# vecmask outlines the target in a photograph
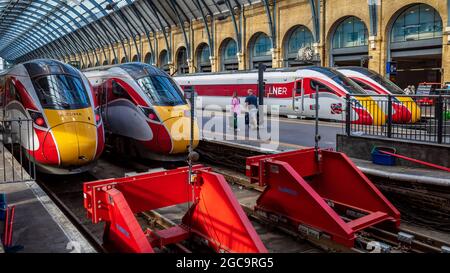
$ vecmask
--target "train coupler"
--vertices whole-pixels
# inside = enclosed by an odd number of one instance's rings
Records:
[[[252,252],[259,253],[267,251],[243,210],[234,196],[224,177],[199,164],[192,168],[196,176],[193,184],[189,184],[189,168],[184,168],[143,174],[121,178],[84,183],[84,206],[93,223],[105,222],[104,239],[104,245],[113,252],[120,252],[151,253],[166,246],[200,238],[207,243],[210,248],[218,252]],[[181,220],[181,224],[161,230],[144,229],[134,215],[138,213],[181,204],[191,204]]]
[[[376,225],[389,225],[395,229],[399,228],[400,220],[400,213],[382,194],[345,154],[326,150],[319,150],[319,161],[316,161],[315,148],[276,154],[251,157],[247,159],[246,174],[252,182],[266,187],[259,197],[254,210],[260,215],[275,215],[279,219],[286,219],[289,226],[301,233],[305,233],[319,237],[325,235],[333,241],[350,248],[354,247],[357,232]],[[321,231],[316,234],[312,231]]]

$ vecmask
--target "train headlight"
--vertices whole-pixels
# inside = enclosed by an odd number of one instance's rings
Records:
[[[30,114],[31,118],[36,125],[40,127],[47,128],[47,125],[45,121],[44,117],[42,113],[36,111],[28,110],[29,114]]]
[[[94,111],[95,118],[96,124],[97,125],[99,125],[100,124],[102,120],[99,107],[97,107]]]
[[[155,111],[151,108],[142,106],[139,106],[139,108],[144,114],[146,118],[152,121],[159,122],[160,122],[160,120],[158,116]]]

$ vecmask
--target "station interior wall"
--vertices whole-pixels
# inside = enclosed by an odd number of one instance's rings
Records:
[[[435,9],[442,18],[442,57],[440,74],[442,82],[450,82],[450,23],[448,19],[448,10],[450,5],[445,0],[423,0],[419,2],[414,0],[374,0],[377,5],[377,31],[373,34],[370,28],[371,24],[368,0],[320,0],[320,42],[313,45],[314,49],[320,54],[320,64],[324,66],[330,66],[332,38],[338,25],[346,18],[354,16],[363,22],[371,34],[368,38],[367,53],[369,61],[364,65],[381,74],[386,76],[386,64],[389,59],[389,39],[391,27],[397,16],[410,6],[418,4],[425,4]],[[271,51],[272,68],[278,68],[286,66],[286,45],[293,28],[300,26],[304,26],[313,32],[313,17],[309,0],[277,0],[273,17],[275,29],[275,44]],[[242,51],[237,53],[238,66],[239,70],[245,70],[251,68],[250,61],[250,49],[255,36],[263,33],[270,37],[270,26],[268,17],[263,3],[248,6],[244,6],[239,14],[234,15],[241,30]],[[213,47],[210,58],[212,72],[222,71],[222,48],[227,40],[236,38],[234,26],[230,16],[223,18],[214,18],[213,22],[208,22],[213,34]],[[189,68],[189,73],[198,72],[198,62],[199,46],[209,43],[203,20],[194,20],[186,28],[190,45],[186,62]],[[167,65],[171,73],[176,73],[178,69],[176,60],[179,50],[186,47],[181,29],[177,26],[173,26],[169,31],[170,57]],[[160,54],[167,49],[163,34],[159,33],[154,37],[150,37],[157,53],[152,64],[160,66]],[[151,51],[146,38],[143,34],[141,38],[137,37],[138,45],[141,52],[141,61]],[[130,60],[137,55],[134,45],[131,41],[126,47]],[[120,44],[114,45],[119,60],[124,59],[124,53]],[[113,57],[111,48],[106,48],[108,63],[112,62]],[[100,63],[105,63],[104,57],[99,48],[97,54],[102,58]],[[87,56],[84,56],[84,63],[88,63]],[[69,59],[76,59],[78,56],[70,56]]]

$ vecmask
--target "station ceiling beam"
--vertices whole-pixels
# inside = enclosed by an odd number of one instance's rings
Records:
[[[231,13],[240,53],[242,49],[241,32],[234,14],[234,9],[260,2],[260,0],[228,0],[222,1],[227,5],[219,4],[217,0],[95,0],[13,0],[9,1],[0,1],[0,57],[12,63],[39,57],[48,57],[69,60],[74,57],[82,62],[87,61],[86,65],[98,64],[100,60],[99,54],[103,55],[104,59],[109,59],[106,51],[108,47],[113,54],[114,60],[119,61],[115,46],[119,43],[123,51],[126,61],[130,61],[131,55],[131,47],[127,50],[125,44],[134,45],[139,60],[143,59],[142,49],[138,45],[138,41],[145,35],[152,57],[152,62],[156,62],[158,55],[158,44],[156,40],[158,33],[162,33],[166,48],[169,54],[169,61],[172,62],[171,38],[168,32],[173,26],[180,26],[187,49],[188,56],[191,60],[192,49],[186,26],[194,20],[202,20],[208,37],[208,43],[210,47],[210,54],[214,55],[214,35],[213,22],[216,17],[227,12]]]

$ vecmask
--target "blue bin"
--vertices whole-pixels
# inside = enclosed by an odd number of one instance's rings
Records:
[[[387,147],[374,147],[372,150],[371,154],[372,158],[372,162],[375,164],[389,166],[394,166],[396,163],[396,158],[393,156],[386,154],[380,153],[380,149],[382,151],[386,151],[392,153],[396,153],[396,149]]]
[[[7,208],[7,204],[6,193],[0,192],[0,221],[4,221],[5,219],[6,210]]]

